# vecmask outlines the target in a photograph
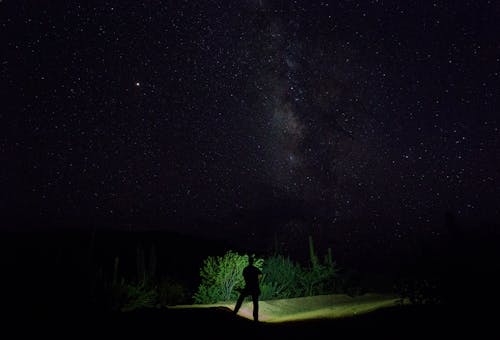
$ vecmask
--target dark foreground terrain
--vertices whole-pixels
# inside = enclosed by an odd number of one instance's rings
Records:
[[[426,272],[442,278],[442,295],[448,303],[437,305],[409,305],[382,309],[363,315],[342,319],[309,320],[280,323],[259,323],[234,315],[227,308],[145,309],[128,312],[107,312],[94,303],[89,292],[92,283],[102,283],[96,279],[102,267],[108,280],[112,276],[114,258],[120,257],[120,277],[132,277],[135,271],[137,243],[149,249],[153,239],[157,250],[158,272],[174,275],[192,292],[198,282],[200,263],[209,254],[231,248],[225,245],[173,235],[102,233],[28,233],[3,233],[0,238],[0,300],[2,333],[10,331],[13,335],[4,339],[31,338],[54,338],[165,339],[243,339],[287,339],[291,338],[314,339],[345,339],[360,338],[403,339],[410,338],[427,339],[439,336],[448,339],[460,336],[469,339],[497,338],[500,277],[498,262],[499,254],[498,237],[458,238],[448,248],[439,246],[436,251],[428,251],[418,266],[412,266],[410,273],[418,277],[418,268],[425,268]]]
[[[494,337],[497,318],[493,312],[486,309],[480,310],[470,310],[471,306],[464,306],[463,310],[446,306],[424,306],[399,306],[382,309],[359,316],[341,319],[322,319],[281,323],[258,323],[232,314],[230,309],[223,307],[175,309],[165,308],[106,314],[78,314],[73,312],[23,316],[19,314],[14,318],[4,318],[5,325],[10,326],[16,335],[46,336],[50,338],[99,337],[118,339],[128,338],[141,339],[188,339],[192,338],[207,339],[286,339],[294,338],[309,339],[340,339],[365,338],[398,339],[415,338],[426,339],[438,336],[448,338],[459,337],[482,339]]]

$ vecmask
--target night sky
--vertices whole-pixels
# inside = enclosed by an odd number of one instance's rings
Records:
[[[344,245],[364,239],[385,244],[412,238],[432,239],[444,232],[445,213],[450,211],[463,226],[472,229],[498,222],[500,146],[499,131],[500,39],[498,27],[500,8],[496,1],[128,1],[5,1],[0,2],[2,47],[0,66],[2,102],[0,148],[2,229],[105,228],[129,230],[158,229],[267,242],[292,240],[311,233]]]

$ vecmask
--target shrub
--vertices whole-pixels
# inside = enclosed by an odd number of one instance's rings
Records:
[[[311,236],[309,239],[311,266],[305,269],[287,257],[276,255],[265,260],[257,258],[253,264],[264,272],[260,284],[261,292],[260,299],[265,300],[290,298],[334,293],[336,288],[335,281],[338,270],[335,262],[333,262],[330,248],[323,262],[319,261],[314,251],[313,243]],[[238,297],[238,290],[244,287],[243,269],[248,263],[248,257],[229,250],[224,256],[206,258],[200,270],[201,283],[193,297],[195,303],[207,304],[228,301],[235,301]]]
[[[263,269],[264,274],[261,285],[261,299],[266,300],[288,298],[302,296],[304,291],[301,284],[301,278],[304,274],[304,272],[300,265],[293,262],[289,257],[285,257],[281,255],[276,255],[266,259]]]
[[[271,282],[262,282],[260,286],[261,292],[259,299],[266,300],[278,299],[282,298],[286,298],[283,291],[283,287],[278,284],[277,282],[273,281]]]
[[[324,259],[325,260],[321,264],[315,252],[312,237],[309,237],[309,245],[311,265],[309,269],[305,270],[301,280],[303,287],[305,296],[319,295],[324,294],[330,294],[335,292],[335,279],[337,275],[338,269],[335,262],[332,260],[331,249],[328,247],[328,252]]]
[[[150,256],[149,269],[145,270],[146,266],[141,252],[138,250],[137,263],[137,277],[133,279],[127,279],[119,274],[120,259],[117,255],[114,260],[113,270],[111,279],[107,279],[103,273],[102,268],[97,271],[95,280],[91,291],[92,295],[93,301],[97,307],[115,311],[131,311],[137,309],[158,307],[171,305],[185,302],[185,287],[179,282],[168,277],[158,280],[154,273],[154,269],[156,265],[153,250]]]
[[[225,301],[234,301],[238,296],[237,290],[244,287],[244,280],[242,274],[244,267],[248,265],[248,255],[241,255],[230,250],[223,256],[211,256],[205,259],[200,270],[201,283],[193,297],[195,303],[207,304]],[[255,259],[254,266],[262,270],[263,263],[263,259]]]
[[[419,278],[404,278],[399,281],[395,286],[395,288],[398,293],[400,297],[399,301],[401,304],[407,301],[412,304],[438,304],[442,302],[442,299],[440,295],[439,286],[435,281],[431,279]]]
[[[169,278],[165,278],[161,280],[157,288],[158,294],[158,305],[165,306],[179,304],[184,302],[186,297],[185,294],[185,289],[183,285],[179,282]]]
[[[129,283],[124,285],[125,295],[125,299],[123,304],[120,309],[122,311],[131,311],[137,309],[148,308],[152,308],[157,306],[158,297],[158,293],[156,289],[146,284],[145,281],[143,281],[136,283]]]

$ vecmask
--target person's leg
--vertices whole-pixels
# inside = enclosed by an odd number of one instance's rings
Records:
[[[238,312],[243,302],[246,295],[245,292],[241,292],[234,309],[233,312],[235,315]]]
[[[259,294],[254,293],[253,295],[252,293],[253,307],[253,315],[254,321],[258,321],[259,305],[258,297],[259,299]]]

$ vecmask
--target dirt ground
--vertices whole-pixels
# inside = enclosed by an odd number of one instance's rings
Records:
[[[18,336],[30,334],[38,337],[47,336],[54,338],[74,338],[79,336],[120,339],[128,338],[139,339],[303,339],[365,339],[369,338],[396,339],[418,338],[422,339],[438,336],[453,337],[458,336],[477,339],[492,337],[487,335],[494,323],[495,315],[486,314],[482,316],[478,313],[466,315],[456,309],[443,306],[395,306],[357,316],[337,319],[317,319],[278,323],[256,322],[233,314],[230,308],[222,307],[174,309],[164,308],[103,315],[75,315],[70,313],[57,315],[43,315],[36,319],[22,320],[19,324],[7,323]]]

